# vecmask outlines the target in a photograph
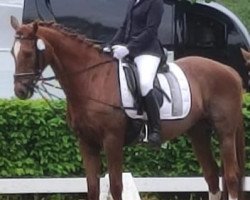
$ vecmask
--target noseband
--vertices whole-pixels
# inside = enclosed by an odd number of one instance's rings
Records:
[[[25,40],[34,41],[33,43],[35,50],[35,67],[34,72],[20,73],[15,73],[14,76],[14,80],[32,79],[33,79],[33,84],[35,85],[37,81],[39,81],[40,78],[42,73],[42,68],[44,63],[44,59],[42,59],[42,55],[40,49],[39,51],[36,44],[37,44],[38,37],[31,38],[27,37],[19,36],[21,35],[16,35],[15,38],[13,46],[11,52],[14,58],[16,65],[17,65],[16,59],[17,60],[16,56],[14,53],[14,46],[17,41]]]

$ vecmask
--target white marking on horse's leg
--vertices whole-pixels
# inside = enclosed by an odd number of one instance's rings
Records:
[[[229,196],[229,200],[238,200],[238,198],[232,198],[230,194]]]
[[[218,193],[212,194],[213,193],[209,192],[209,200],[220,200],[221,198],[221,191],[216,192]]]

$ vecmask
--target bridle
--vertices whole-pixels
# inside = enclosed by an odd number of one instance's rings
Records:
[[[40,80],[49,80],[54,79],[57,77],[41,78],[41,77],[45,63],[44,64],[43,54],[42,56],[43,51],[39,50],[36,45],[39,38],[40,37],[35,36],[34,38],[24,37],[17,35],[16,34],[13,46],[11,51],[16,63],[16,57],[14,53],[14,46],[17,41],[26,40],[34,41],[33,43],[35,50],[35,64],[36,68],[35,68],[34,72],[19,73],[15,73],[14,76],[15,80],[33,77],[36,81],[36,82]],[[74,72],[70,74],[67,73],[67,76],[72,75],[78,75],[86,72],[102,65],[115,61],[115,60],[116,59],[112,58],[96,64],[94,64],[85,68],[86,69],[81,69],[78,71]]]
[[[33,41],[33,46],[35,49],[35,67],[34,71],[35,72],[14,73],[14,80],[31,79],[33,79],[32,84],[35,85],[40,78],[43,70],[44,65],[43,52],[37,48],[37,40],[40,39],[36,36],[32,37],[24,37],[20,35],[16,35],[15,38],[11,52],[14,58],[15,62],[15,64],[17,64],[16,60],[17,60],[16,56],[14,52],[14,48],[15,44],[17,41],[26,40]]]
[[[25,85],[29,88],[35,88],[35,91],[39,93],[42,98],[45,99],[53,110],[57,110],[52,107],[49,102],[44,95],[43,96],[41,91],[42,91],[46,93],[50,96],[54,96],[52,94],[47,91],[46,90],[44,85],[42,89],[37,86],[36,85],[38,81],[42,81],[44,83],[45,81],[49,81],[57,78],[54,76],[46,78],[42,77],[43,68],[45,67],[44,57],[43,52],[44,54],[44,50],[39,50],[37,46],[37,42],[39,38],[39,37],[36,36],[32,37],[24,37],[20,35],[16,35],[15,38],[11,52],[14,58],[16,66],[17,64],[16,60],[17,60],[14,50],[15,43],[18,41],[25,40],[33,41],[33,46],[35,49],[35,67],[34,72],[15,73],[14,76],[14,80],[17,81],[15,80],[31,79],[32,81],[29,85]],[[79,75],[101,66],[108,63],[116,61],[114,60],[116,59],[112,58],[89,66],[83,69],[81,69],[70,74],[64,74],[68,76],[73,75]],[[90,101],[91,100],[105,105],[110,106],[116,109],[122,109],[122,107],[109,104],[109,103],[102,102],[98,100],[88,97]],[[53,84],[52,87],[54,87]]]

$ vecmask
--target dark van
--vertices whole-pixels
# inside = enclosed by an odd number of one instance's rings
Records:
[[[192,4],[188,1],[168,0],[164,0],[165,4],[165,10],[163,20],[161,24],[159,35],[162,43],[168,50],[169,60],[191,55],[198,55],[214,59],[233,67],[239,72],[243,80],[245,88],[250,89],[250,74],[244,63],[240,50],[240,48],[250,49],[250,39],[249,34],[246,28],[242,23],[233,13],[223,6],[215,2],[209,3],[201,2]],[[117,29],[122,23],[125,13],[127,4],[127,0],[24,0],[23,22],[27,23],[36,19],[47,20],[54,20],[59,23],[77,30],[97,43],[105,43],[109,41],[115,33]]]

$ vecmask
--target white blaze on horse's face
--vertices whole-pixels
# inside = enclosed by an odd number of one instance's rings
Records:
[[[20,51],[21,46],[20,41],[15,41],[13,49],[13,52],[16,59],[18,55],[18,54]]]
[[[41,51],[45,50],[46,46],[45,47],[45,43],[42,39],[38,39],[37,42],[36,46],[37,44],[37,49]]]

